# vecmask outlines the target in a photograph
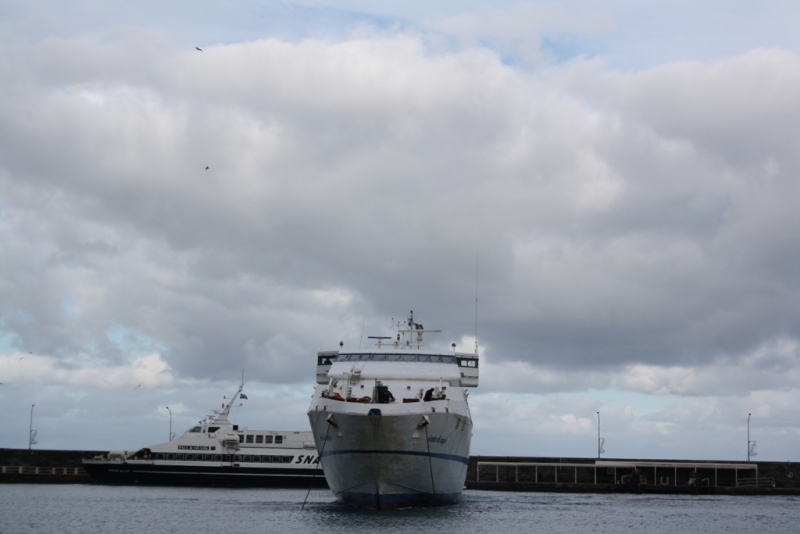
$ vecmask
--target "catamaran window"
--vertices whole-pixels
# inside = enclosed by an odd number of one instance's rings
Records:
[[[405,361],[419,361],[419,357],[418,355],[410,354],[406,354],[402,355],[402,360]]]
[[[467,358],[462,358],[464,359],[459,359],[459,366],[464,367],[470,367],[474,368],[478,367],[478,361],[477,359]]]
[[[281,463],[291,463],[293,459],[293,456],[282,456],[281,459]]]
[[[241,455],[234,455],[234,457],[233,461],[236,462],[241,462]]]
[[[213,458],[214,461],[222,461],[222,455],[214,455]]]
[[[165,454],[163,453],[157,453],[156,458],[156,459],[160,460],[164,460],[165,458]]]
[[[275,438],[275,444],[282,444],[283,438],[284,437],[280,435],[276,435]]]
[[[174,455],[171,453],[167,453],[166,455],[166,459],[168,460],[172,460],[174,459]]]
[[[273,443],[273,437],[272,435],[269,435],[265,436],[265,443],[267,444],[269,444]]]
[[[239,442],[242,443],[244,442],[244,435],[240,435],[238,436],[239,438]]]
[[[213,433],[219,430],[220,427],[209,427],[208,429],[208,433]]]
[[[176,454],[176,460],[183,460],[184,458],[184,454],[180,453],[178,454]]]
[[[263,443],[263,435],[256,435],[256,443],[259,444]]]
[[[246,443],[253,443],[253,440],[254,436],[252,435],[247,435],[246,438]]]
[[[194,427],[188,432],[193,433],[200,433],[202,429],[198,426]]]
[[[318,365],[331,365],[335,357],[327,356],[322,356],[318,357]]]

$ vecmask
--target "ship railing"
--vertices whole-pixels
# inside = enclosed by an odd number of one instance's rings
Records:
[[[28,466],[0,466],[0,473],[7,474],[41,475],[87,475],[87,473],[82,467],[50,467]]]
[[[758,465],[754,463],[745,464],[714,462],[680,462],[605,460],[588,461],[579,463],[477,461],[476,481],[513,483],[528,482],[532,483],[619,484],[628,477],[632,469],[639,468],[641,484],[647,484],[650,474],[654,483],[661,485],[689,485],[697,472],[703,473],[698,479],[703,486],[717,487],[730,486],[771,487],[775,481],[772,477],[758,477]],[[754,474],[754,478],[745,478],[738,475],[744,471],[747,475]]]

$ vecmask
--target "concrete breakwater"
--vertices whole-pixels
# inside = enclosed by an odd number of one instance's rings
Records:
[[[570,492],[621,492],[640,491],[632,479],[634,469],[638,468],[642,493],[693,493],[757,495],[780,494],[800,495],[800,462],[735,462],[637,459],[604,459],[537,457],[471,456],[465,486],[470,489],[513,491]],[[103,454],[108,451],[54,450],[36,450],[0,448],[0,482],[45,483],[88,483],[92,480],[81,468],[81,459]]]
[[[474,489],[516,491],[569,492],[632,492],[675,494],[692,493],[755,495],[782,494],[800,495],[800,462],[743,462],[631,459],[601,459],[573,458],[472,456],[470,461],[466,483],[467,488]]]
[[[90,483],[93,479],[81,468],[81,460],[105,453],[106,451],[45,450],[33,450],[0,448],[0,483]]]

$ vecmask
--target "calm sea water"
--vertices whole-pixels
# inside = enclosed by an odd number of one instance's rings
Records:
[[[777,533],[800,533],[800,497],[669,496],[526,493],[466,491],[462,504],[437,508],[372,511],[336,504],[328,490],[313,490],[304,509],[305,490],[162,488],[158,487],[114,487],[94,485],[24,485],[0,484],[0,533],[186,533],[224,532],[229,533],[319,533],[346,532],[350,534],[371,533],[496,533],[537,532],[548,533],[629,532],[672,533],[676,532]]]

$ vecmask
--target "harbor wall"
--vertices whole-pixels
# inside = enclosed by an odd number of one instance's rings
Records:
[[[91,458],[95,456],[108,453],[108,451],[53,450],[37,450],[0,448],[0,466],[16,466],[80,468],[81,466],[81,460],[85,458]]]
[[[644,483],[643,491],[655,493],[695,493],[756,495],[779,494],[800,495],[800,462],[741,462],[602,458],[602,464],[595,465],[596,458],[525,457],[496,456],[471,456],[465,486],[470,489],[517,491],[570,492],[606,493],[631,491],[631,485],[625,482],[632,473],[632,465],[640,464]],[[690,482],[695,475],[700,481],[697,486]]]
[[[636,459],[602,459],[609,464],[595,467],[596,458],[521,457],[517,456],[471,456],[465,484],[468,489],[516,491],[585,492],[629,492],[630,487],[620,482],[631,472],[630,467],[609,468],[610,464],[657,464],[662,467],[642,467],[642,471],[647,479],[645,491],[664,493],[690,493],[689,481],[695,468],[701,478],[708,481],[708,487],[698,488],[703,492],[715,494],[789,494],[800,495],[800,462],[752,462],[747,464],[734,462]],[[36,450],[0,448],[0,483],[20,482],[29,483],[88,483],[92,481],[81,468],[81,460],[103,454],[108,451],[70,450]],[[743,465],[752,466],[750,471],[734,468]],[[756,472],[759,484],[752,485],[752,477]],[[513,464],[532,464],[537,466],[519,466]],[[489,464],[478,470],[479,463]],[[675,464],[669,467],[664,464]]]
[[[0,448],[0,483],[38,483],[59,484],[91,483],[93,479],[82,469],[81,460],[105,453],[106,451],[45,450],[35,450]]]

